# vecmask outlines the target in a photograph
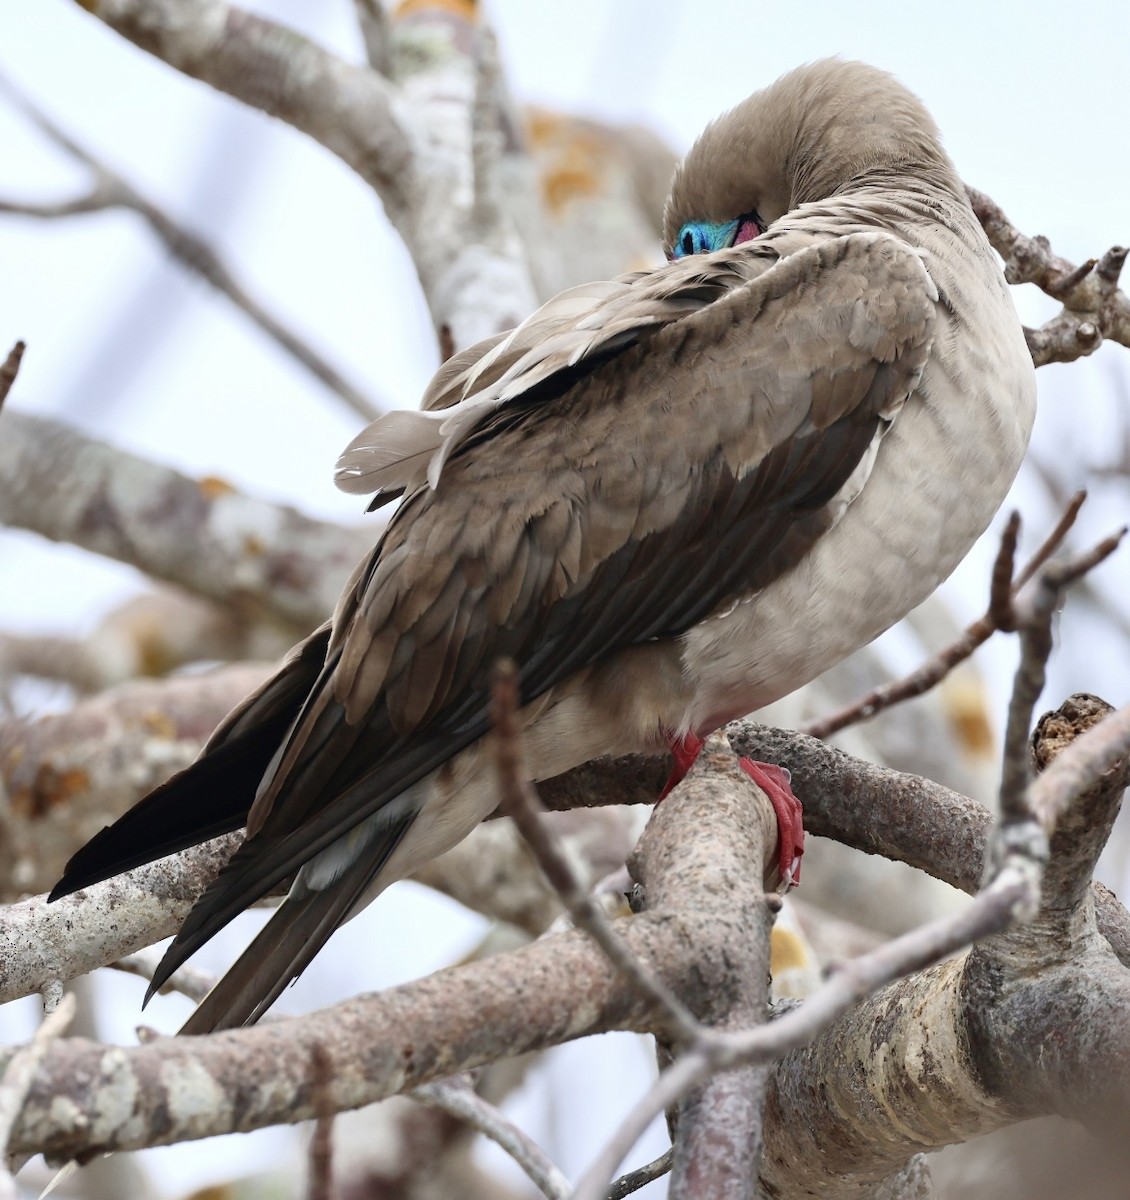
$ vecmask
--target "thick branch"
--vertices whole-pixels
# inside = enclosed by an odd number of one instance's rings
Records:
[[[85,0],[81,5],[129,40],[180,71],[290,124],[338,155],[377,191],[394,221],[402,219],[410,200],[414,155],[396,109],[394,88],[376,72],[346,63],[292,29],[217,0]]]
[[[85,436],[57,422],[7,411],[0,440],[0,522],[83,547],[137,567],[158,578],[234,606],[247,615],[273,614],[303,630],[313,628],[332,611],[341,588],[360,555],[372,545],[373,533],[310,519],[292,508],[255,499],[214,478],[196,479]],[[67,487],[45,487],[43,481],[66,477]]]
[[[135,681],[82,701],[68,712],[0,725],[0,790],[7,798],[3,838],[0,842],[0,897],[13,900],[22,893],[47,891],[57,881],[68,858],[87,840],[177,770],[187,767],[222,717],[267,675],[266,665],[246,664],[161,682]],[[81,928],[86,917],[77,916]]]
[[[242,837],[234,833],[149,865],[135,869],[50,904],[42,894],[0,910],[0,1003],[41,991],[53,981],[70,979],[122,958],[176,932],[195,901],[236,850]]]
[[[477,28],[462,15],[448,8],[410,12],[398,22],[388,49],[396,86],[376,70],[350,65],[289,28],[217,0],[90,0],[86,7],[127,39],[179,70],[287,122],[337,154],[376,191],[413,257],[437,330],[446,331],[455,349],[518,323],[534,305],[534,293],[520,244],[506,219],[475,205],[490,180],[476,179],[473,161],[475,131],[472,112],[478,79],[489,69]]]
[[[480,1064],[603,1030],[652,1027],[656,1015],[649,1004],[624,986],[618,971],[579,933],[547,938],[515,953],[441,972],[431,978],[306,1017],[204,1038],[165,1040],[132,1049],[110,1049],[80,1041],[62,1042],[51,1051],[13,1136],[12,1151],[72,1155],[95,1149],[134,1148],[307,1119],[315,1114],[308,1070],[315,1051],[328,1056],[328,1104],[335,1110],[359,1105]],[[644,838],[658,843],[652,882],[658,911],[618,923],[632,950],[700,1013],[724,1003],[729,964],[723,944],[732,937],[747,945],[759,918],[744,894],[749,887],[745,874],[726,869],[750,822],[762,820],[756,806],[748,805],[748,783],[739,788],[721,783],[710,791],[708,810],[692,797],[669,797]],[[695,846],[707,873],[696,871],[681,847]],[[76,1103],[60,1107],[58,1096],[69,1095]]]
[[[916,1149],[934,1148],[998,1128],[1011,1121],[1054,1111],[1077,1116],[1128,1111],[1130,1084],[1121,1072],[1095,1072],[1094,1062],[1121,1062],[1130,1052],[1130,974],[1118,964],[1097,931],[1087,888],[1079,885],[1070,895],[1052,882],[1034,921],[986,940],[965,956],[904,979],[872,996],[778,1066],[771,1091],[765,1178],[784,1195],[805,1194],[807,1186],[826,1198],[858,1196]],[[1049,882],[1081,870],[1084,881],[1103,846],[1130,770],[1126,758],[1083,793],[1075,792],[1052,841]],[[1058,751],[1070,761],[1095,762],[1085,740],[1098,734],[1096,702],[1072,697],[1055,717],[1042,719],[1036,740],[1040,760]],[[1130,746],[1130,727],[1121,726],[1122,756]],[[827,1188],[829,1177],[845,1180],[840,1187]]]

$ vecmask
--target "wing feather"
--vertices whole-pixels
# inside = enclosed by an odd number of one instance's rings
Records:
[[[159,979],[242,908],[487,730],[488,668],[502,654],[517,660],[527,703],[592,663],[645,640],[677,636],[735,598],[763,587],[799,561],[836,518],[834,501],[871,449],[879,432],[915,388],[930,349],[937,294],[918,254],[889,235],[859,234],[822,242],[776,261],[775,251],[740,247],[687,269],[677,264],[609,291],[570,330],[554,329],[543,357],[536,354],[537,316],[493,347],[481,372],[462,366],[444,386],[449,392],[463,372],[485,412],[450,445],[438,488],[414,492],[394,516],[341,613],[332,644],[336,649],[293,731],[257,813],[256,830],[194,910],[163,961]],[[606,356],[590,325],[608,337],[634,331]]]

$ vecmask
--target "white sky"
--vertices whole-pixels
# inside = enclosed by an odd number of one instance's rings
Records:
[[[1125,0],[1098,0],[1073,10],[1041,0],[935,4],[824,0],[796,3],[678,0],[491,0],[490,6],[514,94],[553,106],[652,124],[683,151],[708,119],[798,63],[834,53],[868,60],[895,72],[927,102],[965,179],[993,195],[1025,232],[1049,234],[1058,252],[1077,261],[1130,237],[1128,169],[1130,7]],[[0,69],[78,138],[220,249],[248,286],[286,316],[347,374],[390,403],[413,406],[436,363],[431,334],[405,255],[364,185],[326,152],[280,125],[178,76],[102,27],[68,0],[0,3]],[[119,443],[197,473],[218,473],[254,490],[342,520],[358,516],[358,502],[332,489],[332,461],[359,424],[227,305],[169,263],[137,220],[120,213],[46,224],[0,216],[0,352],[19,336],[30,344],[12,406],[65,418]],[[133,572],[17,534],[0,532],[0,628],[85,628],[136,583]],[[390,894],[318,966],[337,982],[318,992],[306,979],[286,999],[295,1009],[448,961],[473,935],[474,923],[444,909],[438,921]],[[1041,409],[1036,443],[1072,486],[1111,454],[1125,424],[1129,352],[1107,347],[1092,363],[1040,373]],[[81,188],[85,176],[0,99],[0,196],[59,197]],[[347,56],[358,56],[350,2],[280,0],[249,5],[300,26]],[[1056,666],[1056,693],[1083,687],[1124,703],[1130,671],[1126,662],[1084,642]],[[161,1155],[169,1178],[217,1178],[279,1141],[267,1136],[227,1143],[226,1162],[195,1148]],[[1126,485],[1098,485],[1086,527],[1105,533],[1128,509]],[[988,548],[983,547],[954,584],[955,605],[971,614],[982,605]],[[1028,480],[1017,494],[1036,531],[1050,521],[1040,488]],[[120,1036],[129,1039],[140,989],[122,983]],[[590,1117],[597,1132],[632,1084],[618,1077],[604,1088],[614,1103]],[[569,1131],[566,1170],[582,1166],[589,1129]],[[1106,587],[1120,601],[1130,583],[1125,563],[1110,567]],[[23,1036],[27,1007],[7,1027],[0,1013],[0,1038]],[[400,954],[405,942],[427,943],[429,963]],[[1046,310],[1037,297],[1017,297],[1029,322]],[[362,983],[346,964],[372,958]],[[181,1012],[146,1017],[171,1030]],[[65,463],[43,488],[66,486]],[[988,661],[1006,667],[1010,650],[1001,646]],[[586,1071],[605,1060],[596,1048]]]

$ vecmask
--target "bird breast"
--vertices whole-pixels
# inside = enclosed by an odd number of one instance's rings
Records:
[[[941,297],[935,341],[919,384],[873,451],[873,461],[863,479],[857,472],[832,503],[840,509],[839,519],[795,569],[690,630],[683,638],[683,665],[692,682],[693,697],[677,727],[703,732],[778,700],[875,638],[917,606],[953,571],[1003,502],[1025,451],[1035,412],[1034,372],[1008,288],[971,213],[964,227],[913,228]],[[860,226],[846,220],[842,232],[853,232]]]

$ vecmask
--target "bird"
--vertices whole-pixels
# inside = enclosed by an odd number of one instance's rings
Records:
[[[677,780],[709,733],[792,692],[890,627],[938,587],[991,522],[1021,464],[1035,414],[1034,369],[1005,280],[925,105],[891,75],[862,63],[830,58],[794,69],[709,124],[676,171],[663,214],[665,263],[561,292],[516,327],[453,355],[431,381],[418,411],[385,413],[343,451],[334,478],[346,492],[400,503],[346,586],[331,619],[298,646],[273,677],[226,718],[195,761],[76,852],[51,898],[246,824],[245,840],[194,906],[164,956],[148,994],[239,912],[290,878],[284,902],[181,1030],[191,1035],[255,1022],[309,963],[335,929],[393,882],[464,838],[498,803],[487,741],[492,665],[512,659],[522,695],[518,718],[530,776],[541,781],[598,756],[671,751]],[[747,764],[779,811],[781,873],[794,874],[803,840],[786,772],[772,764]]]

